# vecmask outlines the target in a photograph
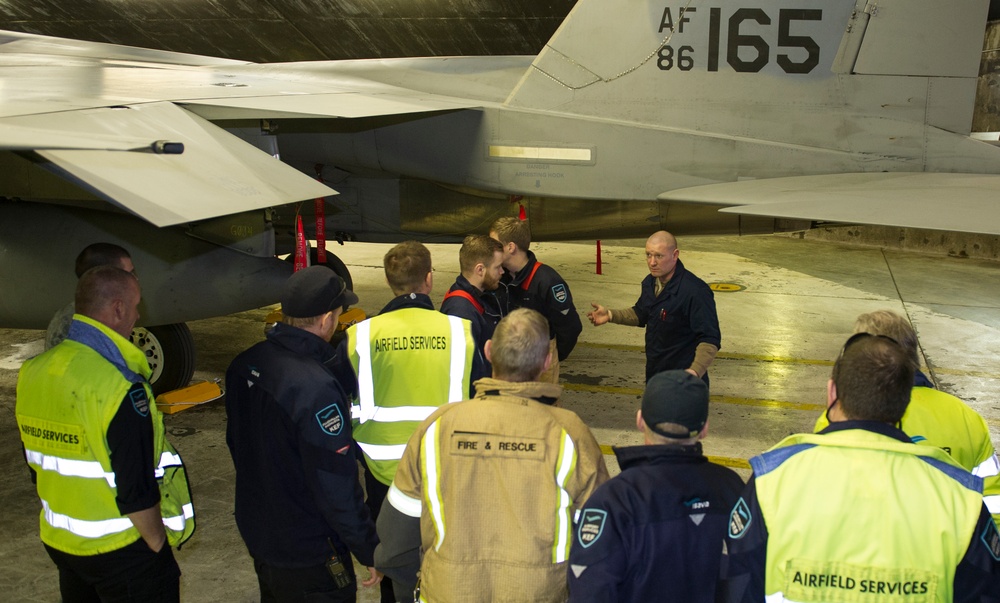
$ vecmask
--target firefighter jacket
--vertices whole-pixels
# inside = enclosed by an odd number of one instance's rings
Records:
[[[151,371],[143,353],[130,342],[98,321],[76,314],[65,341],[23,365],[18,379],[16,413],[27,462],[36,471],[38,492],[42,505],[40,520],[41,540],[51,547],[71,555],[91,556],[121,549],[142,537],[129,518],[122,515],[116,503],[116,481],[106,437],[109,425],[122,403],[132,404],[138,414],[150,416],[153,429],[153,471],[160,490],[161,513],[170,545],[181,545],[194,531],[194,513],[182,460],[164,437],[163,423],[147,381]]]
[[[386,485],[390,484],[409,437],[420,423],[440,405],[465,399],[469,391],[475,350],[470,321],[436,312],[428,296],[414,293],[394,298],[379,315],[350,327],[347,341],[348,357],[357,377],[357,404],[352,406],[353,434],[374,477]]]
[[[567,596],[566,575],[574,516],[593,492],[609,476],[600,449],[591,432],[574,412],[552,406],[562,391],[559,385],[538,382],[516,383],[485,379],[478,381],[475,399],[438,409],[414,433],[389,492],[383,514],[390,505],[403,516],[419,517],[423,556],[420,579],[421,601],[447,602],[564,601]],[[382,546],[393,547],[392,533],[385,533]]]
[[[1000,536],[981,499],[981,479],[968,473],[940,449],[912,444],[904,433],[885,423],[869,421],[838,421],[819,434],[791,435],[768,452],[751,460],[754,476],[731,513],[727,537],[730,601],[923,601],[929,602],[980,601],[980,595],[997,592],[1000,567]]]
[[[910,402],[900,424],[900,429],[909,436],[913,443],[940,448],[946,452],[966,470],[983,479],[984,502],[995,520],[1000,527],[1000,463],[991,440],[989,429],[984,419],[975,411],[959,399],[947,393],[934,389],[924,375],[918,371],[918,385],[912,389]],[[819,432],[829,425],[825,412],[817,420],[814,431]]]

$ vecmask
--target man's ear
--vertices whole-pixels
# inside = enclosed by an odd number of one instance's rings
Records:
[[[636,425],[637,429],[641,432],[645,432],[646,428],[645,423],[642,417],[641,408],[636,413]]]
[[[836,386],[832,378],[828,380],[827,387],[827,407],[828,409],[833,406],[837,399],[837,391]]]
[[[484,348],[484,354],[487,361],[492,363],[492,339],[485,341]]]

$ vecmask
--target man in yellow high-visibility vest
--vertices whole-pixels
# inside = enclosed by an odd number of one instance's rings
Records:
[[[909,402],[915,367],[905,348],[889,337],[860,333],[849,339],[835,364],[827,389],[830,425],[818,434],[794,434],[751,462],[754,474],[731,513],[727,538],[729,565],[727,582],[730,601],[750,602],[899,601],[946,603],[953,601],[993,601],[1000,590],[1000,535],[982,500],[982,479],[967,472],[940,448],[915,444],[897,426]]]
[[[353,435],[363,454],[366,467],[366,489],[370,510],[377,517],[407,442],[421,422],[441,405],[466,399],[470,392],[475,350],[470,321],[436,312],[429,296],[434,285],[430,251],[418,241],[406,241],[395,246],[384,255],[385,278],[396,297],[376,316],[348,328],[347,355],[357,379],[356,403],[352,407]],[[387,595],[388,585],[383,588],[383,601]]]
[[[187,539],[195,527],[193,509],[181,459],[165,439],[162,419],[154,403],[148,381],[151,372],[144,354],[127,339],[139,315],[140,287],[134,274],[113,266],[100,266],[87,271],[77,284],[74,316],[66,340],[23,365],[18,379],[16,415],[27,460],[35,475],[38,493],[43,508],[40,517],[41,538],[60,575],[62,600],[178,601],[180,571],[170,549]]]

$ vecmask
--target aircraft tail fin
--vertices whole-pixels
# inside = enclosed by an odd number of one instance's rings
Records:
[[[751,4],[711,0],[614,0],[580,0],[509,96],[507,106],[546,110],[577,111],[601,116],[702,130],[719,126],[733,134],[750,133],[737,113],[750,114],[759,106],[769,118],[773,107],[852,111],[905,119],[959,133],[969,132],[989,0],[757,0]],[[716,116],[728,113],[720,122]]]

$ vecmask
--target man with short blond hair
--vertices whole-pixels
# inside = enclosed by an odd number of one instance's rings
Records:
[[[368,505],[376,519],[409,437],[422,421],[441,405],[463,400],[470,391],[476,352],[470,321],[435,311],[430,295],[433,285],[433,275],[429,249],[419,242],[407,241],[392,247],[384,256],[385,278],[396,297],[375,316],[352,326],[347,330],[346,353],[357,378],[356,402],[353,406],[354,438],[361,449],[367,470],[365,478]],[[383,601],[388,594],[387,584],[383,591]],[[405,594],[396,591],[397,600]]]
[[[503,266],[505,270],[500,289],[501,307],[506,306],[507,311],[519,308],[530,308],[539,312],[548,320],[550,335],[550,346],[553,353],[552,364],[541,379],[557,383],[559,376],[559,364],[567,358],[574,348],[582,329],[582,323],[575,307],[569,286],[554,268],[538,261],[534,253],[529,249],[531,240],[529,222],[510,216],[498,218],[491,227],[489,235],[503,245]]]
[[[472,381],[491,374],[491,366],[485,359],[484,350],[485,342],[492,337],[496,324],[502,317],[495,294],[503,272],[502,262],[503,248],[499,241],[485,235],[469,235],[464,240],[459,253],[461,273],[445,296],[441,306],[441,312],[469,320],[472,325],[472,333],[476,344],[477,354],[481,361],[481,370],[474,371]]]
[[[624,325],[645,327],[646,381],[663,370],[685,370],[709,383],[708,371],[721,345],[721,336],[713,293],[706,283],[686,269],[679,257],[677,242],[673,235],[665,231],[658,231],[648,238],[645,248],[646,261],[650,274],[641,282],[641,294],[633,307],[611,310],[595,302],[591,303],[593,310],[586,315],[595,327],[611,322]]]

